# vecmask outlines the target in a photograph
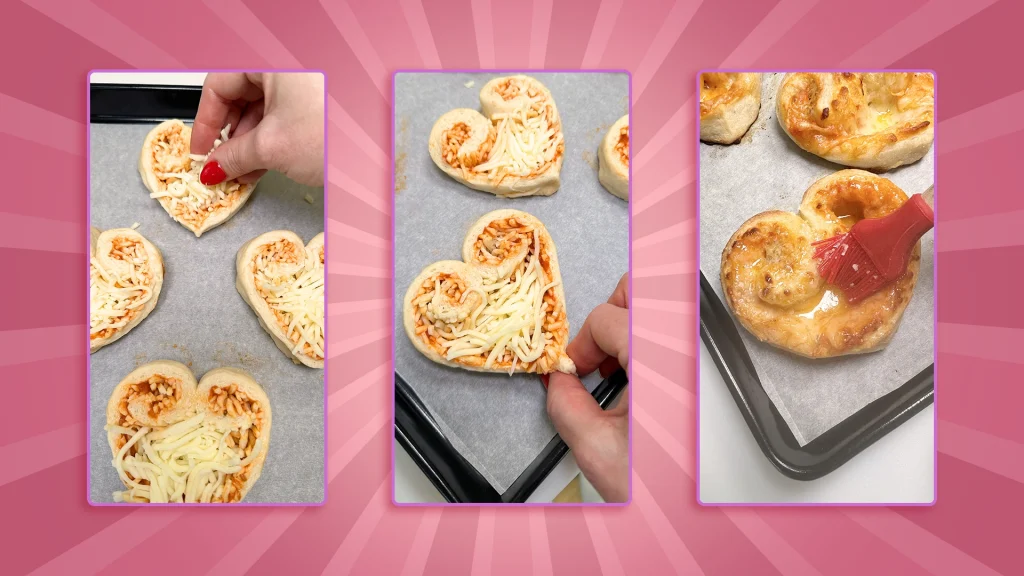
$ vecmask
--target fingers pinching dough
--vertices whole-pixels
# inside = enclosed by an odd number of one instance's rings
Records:
[[[564,144],[561,121],[552,95],[544,85],[532,77],[518,75],[492,79],[480,90],[481,112],[469,109],[455,109],[444,114],[435,123],[429,136],[428,149],[433,162],[450,177],[471,188],[504,197],[516,197],[553,194],[560,186],[559,176],[564,154]]]

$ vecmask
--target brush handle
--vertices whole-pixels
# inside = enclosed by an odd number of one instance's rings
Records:
[[[882,218],[861,220],[851,230],[851,234],[860,244],[880,272],[890,279],[901,275],[906,266],[912,249],[919,239],[934,226],[934,213],[921,194],[915,194],[896,211]]]

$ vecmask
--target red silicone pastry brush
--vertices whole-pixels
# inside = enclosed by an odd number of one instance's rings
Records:
[[[921,237],[933,227],[934,212],[921,194],[915,194],[896,211],[882,218],[865,219],[858,222],[846,233],[814,243],[816,248],[814,256],[818,261],[818,271],[825,280],[843,291],[849,302],[856,302],[869,296],[888,284],[898,279],[905,273],[913,248]]]

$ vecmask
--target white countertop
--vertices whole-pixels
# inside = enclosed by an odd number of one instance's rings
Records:
[[[203,72],[95,72],[90,75],[90,83],[117,84],[171,85],[202,86],[207,74]]]
[[[935,446],[934,441],[934,405],[929,406],[831,473],[812,482],[792,480],[776,470],[760,450],[705,345],[701,340],[700,375],[700,479],[699,488],[701,501],[705,504],[746,502],[751,503],[929,503],[934,499]]]
[[[438,492],[401,445],[395,441],[394,483],[394,500],[399,503],[445,503],[443,496]],[[569,483],[580,471],[571,450],[541,483],[527,501],[529,503],[551,502]],[[599,498],[587,485],[581,489],[585,500],[589,502]]]

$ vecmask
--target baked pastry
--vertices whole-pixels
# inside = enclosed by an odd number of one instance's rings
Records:
[[[833,162],[854,167],[885,170],[918,161],[931,147],[934,135],[934,79],[929,73],[795,73],[786,75],[779,87],[777,97],[777,115],[782,128],[800,148]]]
[[[628,113],[615,122],[603,139],[599,149],[599,180],[604,187],[614,195],[625,200],[629,201],[629,173],[630,151],[629,143],[630,135],[629,117]]]
[[[485,372],[523,372],[544,374],[556,371],[575,374],[575,366],[566,353],[569,331],[563,286],[554,242],[543,224],[527,212],[504,209],[485,214],[470,229],[463,242],[462,261],[440,261],[426,267],[411,284],[403,298],[404,324],[407,335],[417,350],[435,362],[449,366]]]
[[[179,362],[160,360],[140,366],[127,375],[115,388],[107,405],[105,430],[113,456],[113,465],[126,490],[114,494],[114,501],[152,503],[241,502],[259,478],[268,452],[272,421],[270,402],[260,385],[244,372],[233,368],[220,368],[209,371],[198,383],[189,368]]]
[[[455,109],[444,114],[435,123],[429,136],[428,149],[435,164],[452,178],[471,188],[504,197],[549,196],[559,189],[559,176],[564,154],[564,143],[561,123],[553,97],[545,86],[532,77],[518,75],[492,79],[480,91],[481,113],[471,109]]]
[[[243,299],[254,310],[261,325],[272,337],[276,345],[297,364],[322,369],[324,364],[324,234],[320,233],[304,246],[300,237],[293,232],[281,230],[265,233],[251,240],[241,247],[236,256],[236,288]]]
[[[725,144],[734,143],[744,135],[756,119],[760,110],[761,96],[761,73],[725,73],[717,72],[701,74],[700,99],[700,137],[701,141]]]
[[[255,183],[242,184],[235,180],[226,181],[216,185],[208,186],[200,183],[199,176],[209,154],[202,156],[190,154],[191,127],[178,120],[169,120],[158,125],[150,131],[144,142],[140,156],[139,168],[142,179],[149,192],[172,218],[199,237],[205,232],[223,223],[231,217],[246,203],[255,187]],[[214,149],[229,138],[230,125],[222,130],[220,139],[215,142]]]
[[[747,220],[728,241],[721,258],[721,280],[726,301],[740,323],[758,339],[802,356],[820,358],[869,352],[881,349],[890,341],[912,296],[920,264],[920,243],[915,247],[907,271],[900,279],[861,301],[849,304],[840,287],[826,284],[818,273],[812,243],[848,231],[859,219],[883,217],[898,209],[909,197],[889,180],[861,170],[843,170],[816,181],[804,195],[798,214],[780,211],[763,212]]]
[[[161,252],[137,231],[129,228],[112,229],[103,232],[92,226],[90,248],[90,352],[94,352],[126,335],[153,311],[159,298],[163,280],[164,268]]]

